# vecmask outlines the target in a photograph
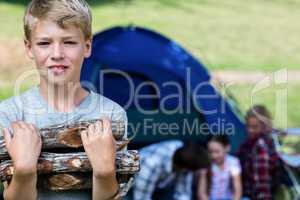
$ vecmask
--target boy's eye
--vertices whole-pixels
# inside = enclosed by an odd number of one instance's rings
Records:
[[[45,46],[51,44],[48,42],[38,42],[37,45],[41,46]]]
[[[65,44],[74,45],[78,43],[74,41],[66,41]]]

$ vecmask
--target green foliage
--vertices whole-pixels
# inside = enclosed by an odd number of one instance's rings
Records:
[[[90,0],[93,9],[94,23],[94,33],[116,25],[121,25],[125,26],[131,24],[151,28],[177,41],[189,50],[198,58],[203,60],[203,63],[211,69],[267,70],[265,71],[272,71],[284,67],[291,69],[296,69],[300,63],[300,55],[298,52],[300,48],[300,44],[298,40],[300,29],[298,25],[300,2],[299,0],[270,0],[266,1],[258,0],[245,0],[247,1],[233,0],[221,1],[215,0],[146,0]],[[0,39],[17,39],[22,37],[22,18],[25,0],[16,0],[12,1],[0,1],[0,21],[2,28],[0,35]]]
[[[239,102],[239,106],[244,114],[250,106],[254,104],[264,104],[271,112],[273,116],[274,120],[274,126],[278,128],[296,127],[300,127],[300,112],[297,112],[300,108],[299,102],[300,96],[298,91],[300,90],[300,84],[290,84],[282,86],[277,87],[275,86],[271,86],[257,93],[253,93],[255,85],[253,84],[245,84],[241,85],[239,84],[237,85],[233,85],[229,88],[231,92],[237,100]],[[279,102],[278,94],[283,91],[287,91],[286,102]],[[287,123],[286,125],[283,119],[283,118],[287,117]]]

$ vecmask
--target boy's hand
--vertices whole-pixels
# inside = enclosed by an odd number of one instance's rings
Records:
[[[86,152],[88,158],[91,164],[93,169],[93,173],[94,177],[103,179],[110,178],[115,176],[115,142],[112,134],[110,120],[108,119],[104,119],[93,124],[89,125],[87,130],[82,131],[81,136],[84,148]]]
[[[41,151],[42,143],[41,138],[36,128],[31,124],[26,123],[22,121],[18,121],[11,124],[13,131],[13,136],[10,135],[8,129],[4,128],[3,130],[5,145],[10,156],[13,162],[16,174],[23,175],[27,175],[31,174],[36,173],[37,167],[37,162]]]

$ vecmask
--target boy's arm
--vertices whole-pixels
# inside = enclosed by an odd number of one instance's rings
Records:
[[[20,197],[25,200],[33,200],[37,199],[37,192],[36,188],[37,176],[37,161],[40,154],[42,142],[37,130],[33,125],[20,121],[18,122],[13,122],[11,126],[13,130],[13,138],[5,127],[3,130],[5,145],[10,156],[13,162],[14,168],[14,174],[10,183],[4,192],[4,199],[9,200],[20,199]]]
[[[117,181],[114,174],[109,177],[105,178],[101,177],[95,177],[97,176],[93,175],[93,200],[119,200],[120,197],[118,196],[119,188]]]
[[[15,171],[12,179],[10,183],[6,189],[5,190],[3,195],[5,200],[16,200],[20,199],[20,197],[25,200],[36,200],[37,198],[36,181],[37,183],[37,175],[36,173],[30,174],[31,173],[25,174],[21,174],[23,173],[22,171],[20,175],[19,172]]]
[[[110,122],[108,119],[103,119],[103,120],[89,126],[87,131],[81,131],[81,136],[83,143],[83,145],[89,160],[91,163],[93,170],[93,200],[113,200],[115,195],[118,190],[118,184],[116,179],[115,158],[115,147],[114,140],[111,129]]]

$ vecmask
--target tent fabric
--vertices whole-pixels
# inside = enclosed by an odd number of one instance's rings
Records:
[[[216,90],[210,82],[210,77],[209,73],[203,64],[196,59],[188,52],[175,42],[151,30],[143,28],[131,27],[114,27],[94,35],[91,57],[85,60],[82,70],[81,77],[82,82],[88,81],[93,83],[96,92],[99,92],[123,106],[128,100],[132,94],[125,79],[112,75],[102,80],[99,74],[102,69],[120,70],[134,75],[134,84],[142,83],[145,81],[152,81],[158,85],[161,93],[161,98],[168,96],[174,92],[175,87],[164,87],[164,83],[168,81],[174,81],[180,84],[185,91],[183,104],[191,103],[193,92],[197,91],[198,96],[195,100],[197,109],[199,107],[202,111],[213,110],[217,111],[209,114],[202,112],[205,122],[212,127],[220,123],[225,127],[228,125],[234,125],[235,133],[232,137],[234,147],[245,138],[245,128],[244,124],[221,95]],[[147,108],[158,106],[159,100],[156,102],[144,100],[139,104]],[[165,104],[169,108],[173,108],[177,106],[179,102],[175,99],[171,99]],[[142,94],[151,94],[151,87],[143,87]],[[211,99],[205,95],[213,96]],[[135,106],[133,104],[128,107],[131,108]],[[104,82],[106,86],[102,88]]]
[[[299,153],[298,155],[291,155],[283,153],[278,153],[279,156],[282,161],[286,164],[290,166],[295,168],[299,168],[300,166],[300,157]]]
[[[283,150],[284,146],[283,141],[280,142],[280,138],[279,140],[280,135],[276,134],[272,134],[272,138],[274,142],[276,150],[280,158],[283,162],[285,164],[291,167],[300,169],[300,154],[298,151],[297,146],[293,145],[296,144],[297,143],[297,139],[293,142],[294,144],[284,144],[287,145],[295,151],[293,152],[288,152],[288,153]],[[300,137],[300,129],[298,128],[289,128],[284,131],[285,135],[280,137],[283,137],[283,140],[286,140],[288,136],[296,137]]]

